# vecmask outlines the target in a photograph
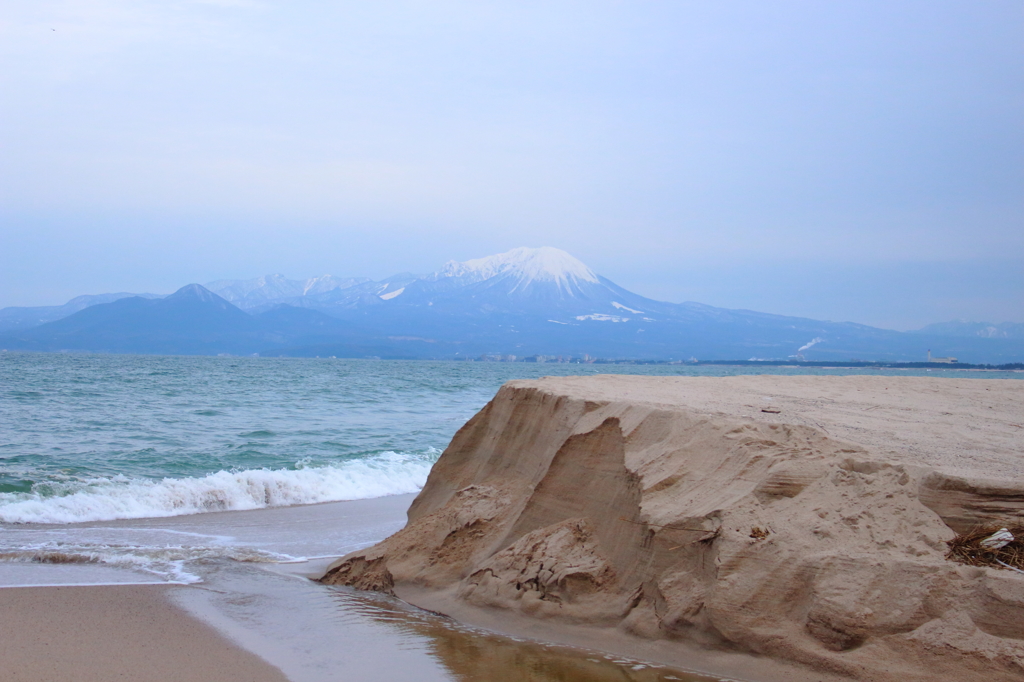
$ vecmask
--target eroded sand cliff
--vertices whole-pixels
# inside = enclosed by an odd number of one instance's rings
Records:
[[[385,541],[334,563],[323,581],[394,593],[409,599],[523,615],[542,621],[606,628],[648,640],[750,654],[797,665],[820,676],[875,680],[1020,680],[1024,675],[1024,574],[963,566],[946,560],[946,543],[956,532],[990,520],[1024,519],[1024,382],[877,377],[778,377],[680,378],[597,376],[510,382],[457,433],[410,509],[408,526]]]

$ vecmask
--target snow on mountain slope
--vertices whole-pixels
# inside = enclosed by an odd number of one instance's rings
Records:
[[[342,279],[328,275],[301,280],[290,280],[279,274],[244,280],[221,280],[208,284],[207,288],[248,312],[261,312],[281,303],[318,310],[331,314],[341,314],[345,311],[381,303],[426,304],[439,297],[474,298],[479,305],[483,298],[493,299],[491,305],[522,298],[602,300],[613,293],[605,292],[606,286],[590,268],[567,252],[551,247],[530,248],[521,246],[504,253],[461,262],[450,261],[439,271],[426,276],[403,273],[378,281],[361,278]],[[418,295],[409,297],[414,289]]]
[[[611,304],[614,307],[618,309],[623,310],[637,314],[643,314],[644,311],[634,309],[624,305],[616,301],[612,301]]]
[[[369,278],[341,278],[327,274],[305,280],[303,287],[302,295],[306,296],[319,294],[338,289],[348,288],[355,285],[369,281]]]
[[[280,274],[270,274],[247,280],[221,280],[209,283],[206,287],[232,303],[245,310],[250,310],[263,306],[285,302],[291,303],[295,299],[306,296],[313,296],[340,289],[345,289],[369,281],[367,278],[341,278],[330,275],[324,275],[303,280],[291,280]]]
[[[276,298],[287,296],[301,295],[303,283],[295,280],[289,280],[280,274],[269,274],[257,278],[245,280],[221,280],[208,283],[205,287],[233,303],[237,304],[258,291],[257,298]]]
[[[516,284],[511,291],[526,287],[535,282],[554,282],[560,291],[570,293],[584,282],[596,284],[599,280],[596,274],[583,263],[566,252],[552,247],[529,248],[519,247],[504,253],[463,262],[449,261],[434,278],[457,278],[466,283],[479,282],[498,277],[515,278]]]
[[[975,322],[964,320],[955,320],[948,322],[931,324],[911,333],[918,333],[933,334],[945,336],[991,338],[1024,339],[1024,323],[1003,322],[1005,323]]]

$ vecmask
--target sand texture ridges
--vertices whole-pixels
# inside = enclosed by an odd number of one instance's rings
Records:
[[[617,631],[649,640],[698,644],[706,650],[740,651],[802,666],[810,674],[868,680],[1018,680],[1024,677],[1024,574],[961,565],[945,559],[947,540],[978,523],[1024,519],[1024,382],[880,377],[777,377],[677,378],[597,376],[510,382],[458,432],[410,509],[408,526],[387,540],[335,562],[323,581],[404,594],[434,594],[431,605],[447,603]]]

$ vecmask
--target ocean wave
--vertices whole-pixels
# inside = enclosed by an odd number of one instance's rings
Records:
[[[262,469],[216,472],[203,477],[169,478],[150,480],[120,476],[40,486],[29,493],[0,493],[0,523],[49,523],[58,524],[136,518],[164,517],[232,510],[245,510],[377,497],[420,491],[439,451],[432,449],[419,454],[387,452],[361,459],[322,466],[310,466],[301,461],[295,469]]]

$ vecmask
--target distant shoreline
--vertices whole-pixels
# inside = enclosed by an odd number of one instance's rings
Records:
[[[806,361],[798,362],[778,360],[751,361],[731,360],[713,361],[705,361],[681,363],[670,361],[596,361],[597,364],[680,364],[692,366],[709,365],[738,366],[772,366],[776,367],[867,368],[906,369],[951,369],[1007,371],[1024,370],[1024,363],[1008,363],[999,365],[963,363],[857,361]]]
[[[0,354],[93,355],[102,355],[156,357],[203,357],[271,359],[328,359],[386,361],[400,361],[510,363],[563,365],[567,364],[622,365],[655,365],[695,367],[702,366],[780,367],[787,368],[855,368],[964,370],[979,371],[1024,371],[1024,362],[997,364],[969,363],[858,361],[726,360],[685,361],[666,359],[591,358],[566,357],[566,359],[538,361],[535,356],[508,358],[502,356],[454,358],[425,357],[335,356],[235,354],[200,354],[126,353],[71,349],[51,351],[37,350],[9,349],[0,349]]]

